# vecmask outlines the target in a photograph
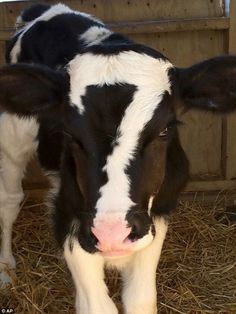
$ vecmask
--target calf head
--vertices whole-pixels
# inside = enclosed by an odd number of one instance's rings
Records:
[[[236,57],[223,57],[215,58],[185,69],[177,69],[166,59],[138,53],[133,51],[129,51],[110,56],[86,54],[78,56],[68,64],[66,74],[34,65],[9,65],[0,69],[0,103],[4,110],[24,116],[36,116],[43,121],[44,117],[62,118],[64,123],[63,131],[65,144],[61,164],[61,187],[57,207],[74,207],[67,212],[68,228],[64,236],[70,232],[78,238],[83,248],[90,252],[99,251],[105,256],[124,256],[151,244],[155,232],[152,228],[152,215],[155,204],[155,198],[164,180],[166,157],[168,146],[175,136],[176,130],[175,107],[180,105],[188,109],[192,108],[220,112],[229,112],[236,109]]]

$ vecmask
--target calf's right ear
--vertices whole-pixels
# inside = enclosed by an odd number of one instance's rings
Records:
[[[0,67],[0,109],[12,113],[22,116],[37,115],[43,114],[53,109],[59,110],[60,105],[68,94],[68,85],[66,77],[61,73],[39,65],[17,64]]]
[[[184,105],[188,109],[194,109],[203,110],[221,113],[228,113],[232,111],[236,111],[236,56],[219,56],[194,65],[188,68],[181,69],[177,69],[179,88],[179,94]]]

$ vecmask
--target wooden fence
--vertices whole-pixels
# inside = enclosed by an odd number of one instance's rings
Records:
[[[63,1],[72,8],[93,14],[100,18],[109,25],[109,27],[118,32],[123,33],[137,41],[150,46],[158,50],[168,57],[177,66],[188,66],[194,63],[217,55],[229,53],[236,53],[236,0],[231,0],[230,18],[225,16],[221,0],[199,0],[195,1],[177,0],[128,0],[93,0],[83,0],[71,1]],[[181,137],[181,141],[191,163],[191,180],[186,191],[206,191],[236,188],[236,114],[226,117],[219,117],[209,113],[201,113],[192,111],[184,114],[180,113],[178,118],[185,123],[179,129]],[[0,64],[4,63],[5,44],[13,32],[16,18],[22,9],[38,2],[32,1],[10,2],[0,3]],[[43,187],[45,182],[39,174],[38,168],[33,164],[28,172],[27,188],[35,189]],[[47,3],[54,3],[57,1],[43,1]]]

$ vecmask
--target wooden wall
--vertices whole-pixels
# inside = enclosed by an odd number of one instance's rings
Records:
[[[93,0],[67,1],[63,2],[75,9],[91,13],[97,16],[107,23],[112,29],[125,34],[138,41],[153,47],[169,57],[172,62],[178,66],[184,67],[207,58],[226,53],[236,53],[236,0],[231,0],[231,18],[225,18],[221,0],[200,0],[196,1],[176,0],[128,0]],[[179,117],[185,124],[179,128],[181,136],[181,141],[191,163],[191,176],[192,180],[186,190],[218,190],[236,187],[236,114],[229,117],[217,117],[209,113],[192,112],[184,113],[178,113]],[[16,17],[22,9],[37,1],[21,1],[13,3],[0,3],[0,63],[4,63],[4,56],[5,42],[12,32]],[[29,187],[33,188],[45,182],[38,176],[38,169],[31,166],[29,173]],[[51,4],[57,1],[43,1]]]

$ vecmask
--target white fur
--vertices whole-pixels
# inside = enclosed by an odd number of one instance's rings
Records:
[[[168,225],[164,218],[157,218],[153,220],[156,233],[155,237],[151,244],[147,246],[143,249],[128,256],[115,258],[105,258],[99,253],[91,254],[82,249],[80,245],[76,239],[68,237],[64,245],[64,255],[68,266],[71,272],[76,288],[76,314],[114,314],[118,312],[112,300],[109,298],[107,288],[104,282],[104,266],[120,269],[122,273],[122,277],[124,281],[124,287],[122,296],[125,310],[125,314],[156,314],[156,270],[159,260]],[[72,252],[70,249],[70,242],[72,245]]]
[[[84,96],[86,92],[86,87],[90,85],[110,85],[118,83],[127,83],[142,87],[143,93],[147,92],[144,99],[143,110],[154,94],[159,96],[166,90],[170,92],[170,83],[167,74],[167,70],[174,66],[170,62],[160,59],[155,59],[147,55],[130,51],[125,52],[122,52],[117,55],[103,56],[105,55],[95,55],[88,53],[81,55],[77,55],[69,64],[69,68],[71,80],[71,92],[70,94],[71,102],[78,107],[80,113],[82,114],[85,109],[81,100],[81,96]],[[154,106],[157,106],[157,101]]]
[[[151,196],[150,196],[148,204],[148,211],[149,217],[151,215],[151,211],[154,199],[155,196],[153,195]]]
[[[104,168],[108,175],[108,181],[100,190],[101,196],[98,200],[96,205],[97,213],[96,219],[103,219],[103,216],[118,214],[119,218],[123,219],[130,208],[134,204],[130,198],[129,191],[130,190],[129,179],[125,171],[126,168],[134,157],[140,134],[151,119],[162,98],[165,91],[170,92],[170,84],[168,76],[168,71],[172,66],[170,62],[160,59],[156,59],[144,54],[137,53],[133,51],[127,51],[119,54],[110,56],[94,55],[89,53],[75,57],[69,64],[69,68],[71,79],[71,91],[70,95],[72,104],[78,107],[81,114],[86,110],[81,100],[81,96],[85,96],[87,85],[97,85],[101,86],[119,83],[125,83],[134,84],[137,88],[133,100],[127,108],[119,128],[120,135],[117,139],[118,143],[114,148],[110,156],[108,156],[106,164]]]
[[[5,113],[0,115],[0,168],[1,166],[0,175],[0,223],[2,234],[0,257],[0,280],[1,284],[6,284],[11,281],[5,270],[8,268],[15,268],[15,260],[12,253],[12,226],[18,215],[20,209],[19,205],[23,198],[23,193],[21,183],[27,163],[37,147],[37,141],[35,141],[38,131],[38,125],[35,119],[21,119],[13,115]]]
[[[123,268],[122,273],[124,285],[122,296],[125,314],[157,314],[157,302],[156,295],[157,297],[156,284],[156,270],[160,257],[163,244],[166,234],[168,226],[164,218],[155,218],[154,223],[156,234],[152,244],[134,254],[129,263]]]
[[[78,38],[81,40],[83,40],[85,44],[89,46],[94,45],[96,45],[100,43],[113,33],[112,32],[102,26],[93,26],[91,27]]]
[[[103,257],[98,254],[91,254],[82,249],[77,240],[73,238],[73,248],[70,252],[70,241],[71,240],[67,239],[64,246],[64,255],[68,266],[71,272],[76,288],[76,314],[118,314],[118,311],[111,299],[109,297],[107,292],[107,288],[104,281],[104,261]]]
[[[47,21],[58,15],[64,14],[67,13],[72,13],[74,14],[83,16],[88,18],[103,25],[101,21],[94,17],[88,14],[82,12],[76,11],[74,11],[65,5],[60,3],[55,5],[51,7],[41,15],[32,21],[26,24],[23,31],[20,29],[22,32],[18,38],[10,54],[11,59],[11,63],[16,63],[20,54],[21,48],[21,42],[22,38],[27,31],[36,23],[39,21]],[[18,22],[22,21],[22,18],[18,18],[17,21]]]
[[[148,233],[141,238],[136,241],[132,243],[132,254],[133,254],[138,251],[143,249],[149,245],[153,240],[153,236],[151,230],[151,228]],[[106,256],[105,259],[106,263],[109,265],[116,264],[117,264],[117,260],[120,260],[119,257],[115,256],[116,257],[110,257]],[[107,214],[106,219],[110,219],[111,218],[110,214],[109,217]],[[120,261],[118,261],[118,264],[120,264]],[[129,253],[126,254],[130,254],[130,251]],[[129,255],[128,255],[129,257],[131,256]],[[116,265],[112,265],[114,266]],[[123,257],[122,258],[123,260]]]

